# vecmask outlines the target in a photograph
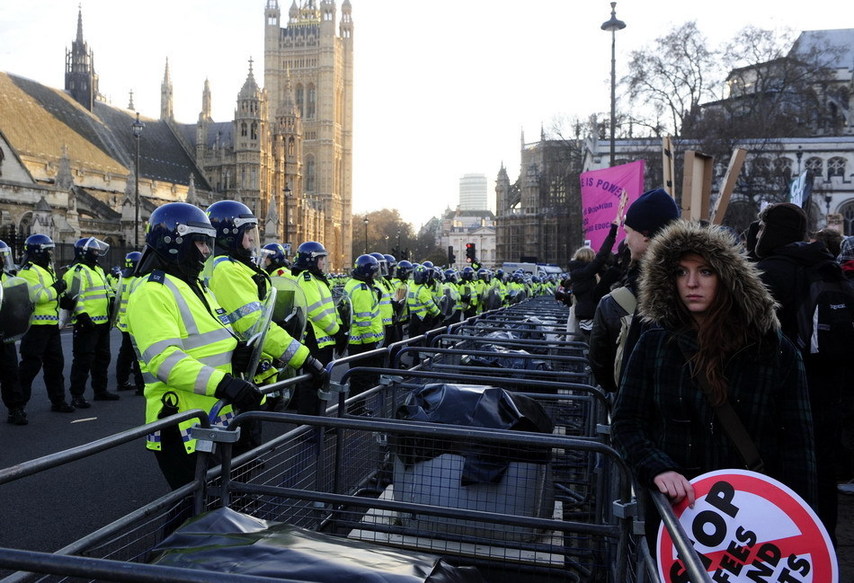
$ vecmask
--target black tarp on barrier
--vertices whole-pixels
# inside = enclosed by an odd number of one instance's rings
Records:
[[[553,368],[549,363],[542,359],[531,358],[532,354],[524,350],[509,349],[497,345],[488,344],[475,347],[479,351],[495,352],[495,356],[479,355],[462,355],[461,364],[484,367],[511,369],[526,370],[549,371]]]
[[[219,508],[188,521],[153,550],[161,553],[153,562],[157,564],[225,573],[281,578],[321,583],[485,583],[478,571],[471,567],[454,567],[436,556],[395,549],[328,535],[280,523],[264,521],[226,508]]]
[[[491,386],[431,383],[412,391],[395,415],[398,419],[422,421],[471,427],[488,428],[544,433],[552,433],[554,426],[541,404],[529,397]],[[447,453],[462,455],[465,459],[462,477],[462,485],[500,482],[510,462],[549,463],[551,453],[548,448],[491,445],[418,437],[392,438],[393,451],[406,466]]]

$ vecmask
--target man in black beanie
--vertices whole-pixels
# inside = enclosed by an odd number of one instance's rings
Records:
[[[822,241],[805,242],[807,231],[807,216],[801,208],[791,203],[777,203],[767,207],[759,214],[759,228],[755,250],[762,279],[779,305],[777,313],[784,335],[797,346],[798,332],[797,316],[802,305],[809,300],[806,288],[807,270],[836,263]],[[837,520],[836,457],[841,447],[841,391],[844,381],[845,363],[818,359],[810,354],[803,354],[814,422],[817,478],[818,482],[818,504],[817,513],[827,529],[834,543]]]
[[[601,298],[595,312],[589,342],[589,360],[596,382],[606,391],[613,392],[617,390],[617,378],[622,363],[639,336],[639,326],[626,327],[634,320],[633,315],[636,309],[636,286],[640,268],[640,262],[653,236],[672,221],[678,219],[680,212],[673,198],[664,189],[654,189],[644,193],[628,207],[624,224],[626,235],[625,242],[630,252],[630,263],[624,285],[615,289]]]

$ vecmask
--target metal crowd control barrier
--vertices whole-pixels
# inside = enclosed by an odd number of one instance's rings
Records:
[[[224,506],[267,520],[281,521],[334,536],[439,555],[455,565],[477,566],[487,581],[576,582],[612,583],[658,581],[657,572],[647,547],[627,465],[608,443],[608,398],[599,388],[575,380],[571,368],[579,364],[585,347],[560,330],[567,310],[547,298],[534,298],[385,348],[335,361],[326,367],[332,380],[319,392],[328,406],[322,416],[303,416],[285,412],[257,411],[238,414],[227,429],[210,429],[207,413],[190,411],[72,449],[0,471],[0,485],[16,479],[32,479],[42,471],[92,455],[189,418],[197,418],[200,460],[195,481],[51,554],[0,548],[0,568],[23,569],[3,581],[92,579],[122,581],[290,581],[285,565],[281,578],[273,579],[151,565],[152,549],[184,517]],[[399,420],[396,413],[412,391],[429,383],[450,383],[498,387],[539,402],[554,426],[552,434]],[[511,371],[455,364],[465,353],[478,355],[487,342],[525,350],[551,363],[555,371]],[[690,581],[707,583],[710,579],[663,496],[651,496],[684,561]],[[253,450],[234,457],[231,450],[242,425],[259,421],[282,429]],[[502,461],[503,482],[461,486],[467,463],[480,455],[490,462]],[[549,337],[502,340],[484,336],[522,324],[535,334],[547,333]],[[349,395],[350,380],[357,375],[371,375],[378,383],[359,395]],[[311,378],[303,375],[264,388],[265,393],[286,390]],[[542,314],[543,325],[531,324],[530,315]],[[206,469],[208,459],[221,460],[222,465]],[[416,355],[412,367],[400,368],[410,356]],[[479,498],[472,493],[481,487],[489,494]],[[363,366],[379,359],[381,367]]]

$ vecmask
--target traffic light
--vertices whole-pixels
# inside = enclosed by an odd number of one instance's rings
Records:
[[[476,261],[476,247],[475,243],[470,242],[465,244],[466,250],[466,260],[468,263],[472,263]]]
[[[453,246],[449,245],[447,250],[448,264],[449,266],[455,264],[456,260]]]

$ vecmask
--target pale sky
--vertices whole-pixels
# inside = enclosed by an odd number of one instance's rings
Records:
[[[541,126],[549,130],[557,120],[609,111],[610,35],[599,28],[610,16],[610,3],[603,0],[459,0],[455,2],[351,0],[354,26],[355,60],[353,204],[355,213],[395,207],[416,229],[429,219],[458,204],[458,178],[467,173],[487,174],[490,202],[494,206],[494,180],[503,162],[512,182],[519,174],[521,133],[529,142],[538,140]],[[41,0],[36,3],[0,0],[0,70],[29,78],[55,88],[64,87],[65,52],[75,38],[78,8],[82,4],[84,37],[93,51],[101,91],[114,106],[127,107],[131,89],[136,109],[149,118],[160,116],[160,87],[167,57],[173,82],[176,120],[193,124],[199,115],[204,78],[210,79],[215,121],[231,121],[237,94],[245,80],[250,56],[255,62],[256,81],[263,83],[263,33],[265,0]],[[622,0],[616,5],[617,17],[628,24],[616,37],[618,78],[625,73],[629,53],[647,46],[674,27],[693,19],[713,44],[725,41],[748,24],[770,29],[810,30],[854,27],[854,12],[836,0],[814,0],[797,8],[768,0],[722,0],[706,3],[677,0]],[[292,0],[279,0],[284,22]]]

